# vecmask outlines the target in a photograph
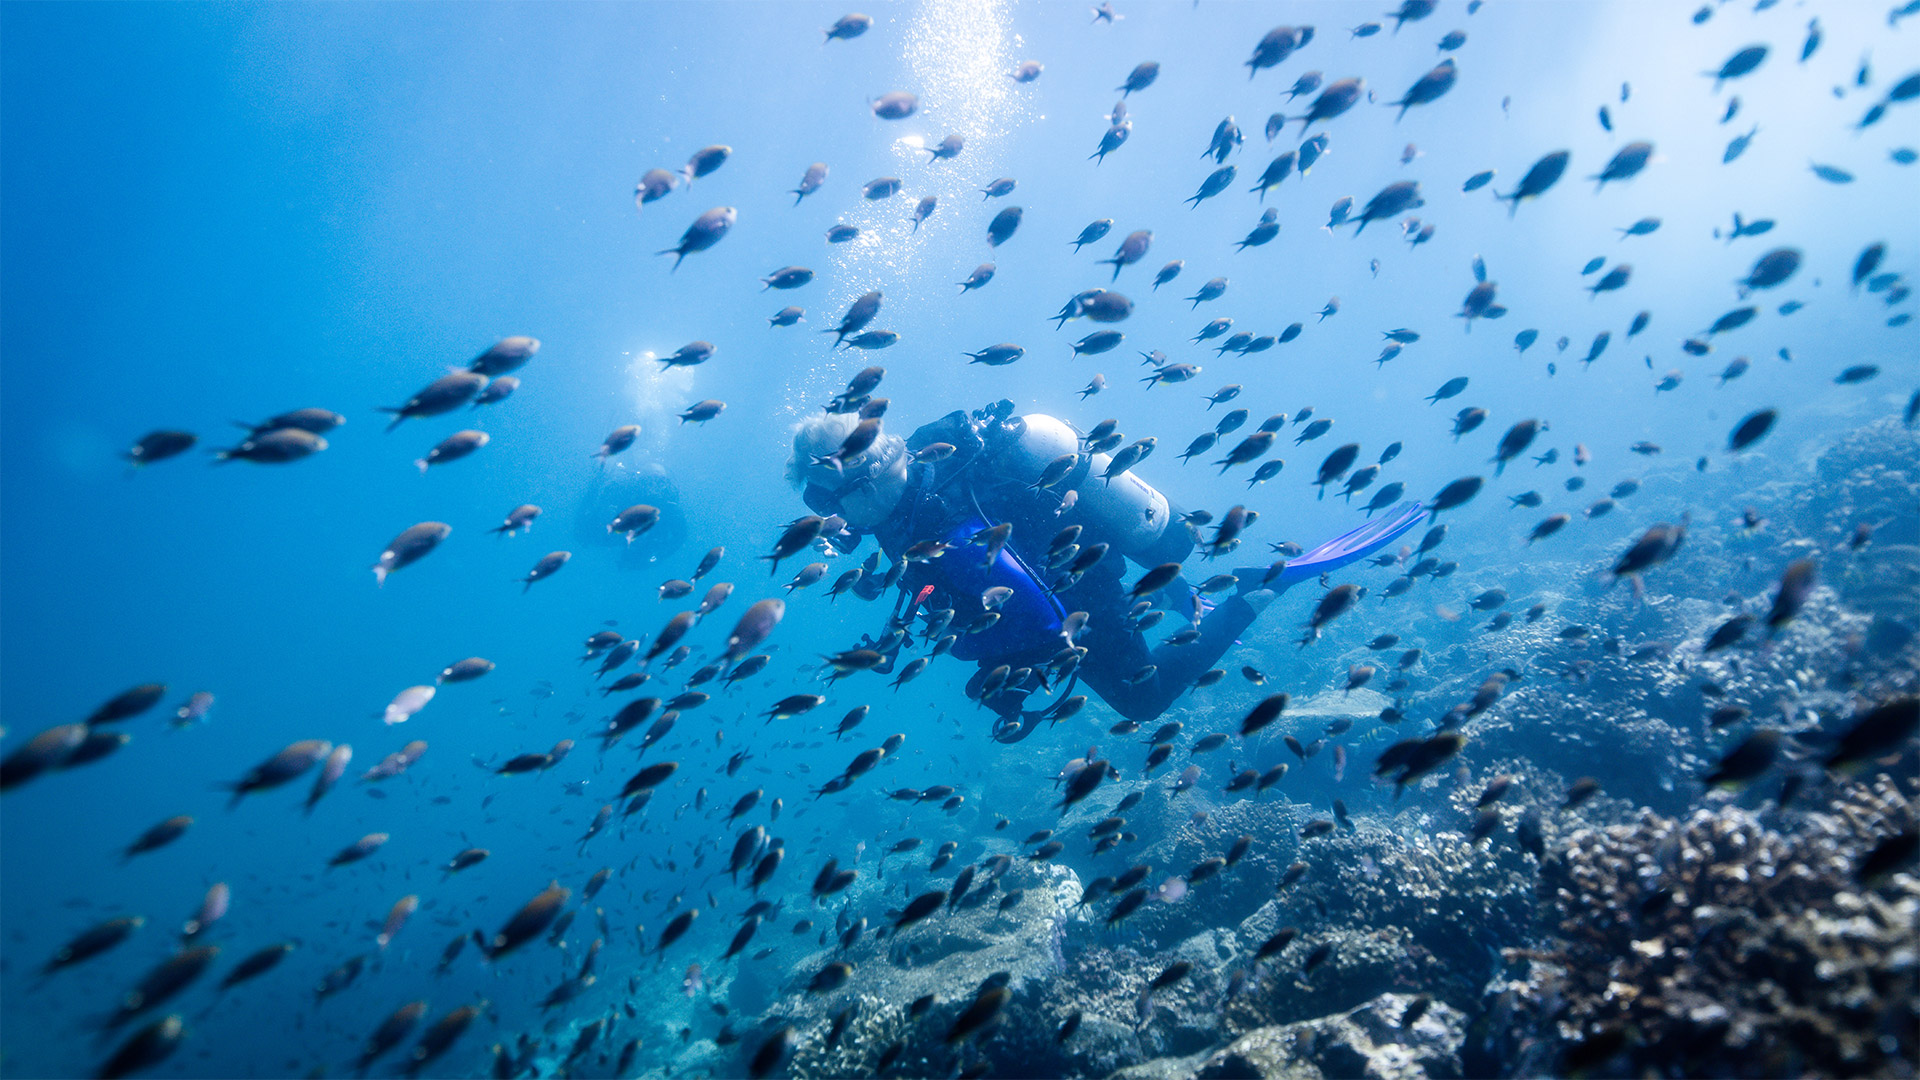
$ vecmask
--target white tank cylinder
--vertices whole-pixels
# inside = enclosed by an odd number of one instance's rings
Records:
[[[1037,414],[1015,418],[1002,429],[1009,435],[999,448],[993,464],[1000,475],[1030,484],[1036,481],[1050,463],[1062,456],[1080,452],[1079,439],[1073,430],[1064,423],[1053,417]]]
[[[1173,523],[1173,511],[1164,495],[1130,471],[1107,481],[1102,476],[1112,459],[1105,453],[1091,455],[1091,466],[1077,487],[1077,503],[1062,522],[1082,524],[1089,535],[1086,542],[1104,542],[1136,561],[1176,561],[1186,553],[1168,554],[1176,545],[1164,543],[1173,527],[1176,537],[1190,550],[1184,527]],[[1079,436],[1063,422],[1045,414],[1029,414],[1014,421],[1013,437],[1005,444],[995,463],[1001,474],[1029,484],[1037,480],[1048,464],[1064,455],[1080,452]]]

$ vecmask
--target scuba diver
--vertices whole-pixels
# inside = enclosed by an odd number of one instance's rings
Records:
[[[592,545],[611,546],[620,544],[621,536],[610,534],[607,525],[627,508],[641,503],[658,508],[659,517],[653,526],[622,546],[618,564],[625,570],[650,570],[662,558],[677,552],[687,538],[688,526],[679,489],[660,464],[649,462],[630,468],[620,464],[600,471],[576,508],[574,526],[577,542],[582,548]]]
[[[1195,534],[1178,507],[1130,470],[1109,474],[1110,456],[1085,452],[1080,434],[1062,420],[1040,414],[1014,417],[1012,403],[1003,399],[971,415],[957,410],[902,438],[884,433],[857,455],[841,452],[858,417],[830,411],[798,425],[786,476],[815,514],[844,521],[845,531],[826,540],[847,552],[869,533],[894,564],[883,576],[873,555],[853,591],[870,600],[897,582],[903,588],[888,633],[864,644],[887,655],[887,671],[920,613],[929,642],[952,634],[949,652],[979,666],[966,691],[995,712],[994,739],[1009,743],[1026,737],[1041,719],[1060,719],[1072,698],[1065,694],[1045,710],[1022,711],[1029,694],[1083,679],[1121,716],[1143,724],[1158,716],[1216,662],[1275,597],[1291,585],[1368,557],[1420,523],[1426,511],[1411,502],[1286,564],[1236,571],[1234,594],[1213,605],[1176,575],[1156,592],[1134,597],[1122,580],[1127,559],[1147,568],[1179,563],[1195,550]],[[1146,603],[1180,614],[1190,625],[1156,648],[1144,638]]]

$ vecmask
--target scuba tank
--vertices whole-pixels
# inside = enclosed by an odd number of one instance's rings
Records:
[[[904,443],[910,453],[938,441],[957,447],[926,491],[950,510],[936,538],[950,546],[947,553],[927,565],[967,621],[978,611],[976,598],[992,587],[1005,586],[1012,590],[993,626],[976,633],[962,633],[952,649],[956,659],[973,660],[1054,652],[1066,611],[1041,573],[1023,559],[1017,549],[1039,538],[1019,535],[987,562],[982,549],[968,541],[998,523],[981,504],[1004,505],[1024,501],[1054,504],[1069,491],[1076,492],[1074,507],[1058,516],[1059,526],[1081,524],[1088,542],[1101,542],[1145,567],[1183,560],[1194,548],[1192,535],[1165,496],[1130,471],[1107,481],[1100,477],[1112,459],[1106,454],[1083,454],[1078,433],[1062,421],[1042,413],[1014,418],[1012,402],[1001,400],[969,416],[957,411],[914,432]],[[1066,479],[1044,492],[1030,489],[1049,464],[1070,454],[1080,461]]]
[[[1108,481],[1101,477],[1112,460],[1108,454],[1083,455],[1085,463],[1053,490],[1062,494],[1067,490],[1077,491],[1077,502],[1062,518],[1062,524],[1082,524],[1091,540],[1109,543],[1113,549],[1146,567],[1183,560],[1195,547],[1190,531],[1177,519],[1182,512],[1161,493],[1131,470]],[[1080,453],[1079,435],[1064,422],[1042,413],[1004,419],[987,436],[987,452],[994,470],[999,476],[1025,484],[1033,484],[1051,462],[1066,454]]]

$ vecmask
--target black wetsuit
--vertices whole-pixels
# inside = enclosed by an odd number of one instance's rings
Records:
[[[1257,615],[1254,607],[1234,595],[1203,616],[1198,641],[1153,647],[1126,617],[1134,602],[1123,584],[1127,560],[1114,550],[1069,587],[1053,591],[1048,584],[1061,576],[1044,568],[1048,544],[1063,527],[1076,522],[1073,511],[1060,512],[1065,493],[1086,481],[1087,464],[1054,489],[1040,490],[1000,477],[993,468],[996,446],[979,438],[965,413],[956,411],[915,431],[906,441],[910,452],[942,441],[958,448],[945,462],[910,464],[905,494],[889,519],[872,530],[881,548],[897,563],[912,546],[932,539],[957,543],[995,524],[1012,524],[1006,546],[1057,615],[1083,611],[1089,616],[1077,642],[1087,650],[1075,673],[1125,718],[1144,723],[1158,716],[1220,658]],[[962,633],[986,612],[978,589],[958,585],[955,577],[973,581],[981,571],[968,571],[965,559],[978,566],[985,550],[976,545],[954,547],[940,558],[910,565],[899,581],[911,598],[930,584],[929,610],[953,607],[950,633],[961,633],[953,655],[981,665],[968,691],[977,692],[985,672],[1004,663],[1014,670],[1038,667],[1066,647],[1056,616],[1048,627],[1035,618],[1005,619],[984,635]],[[1191,588],[1177,578],[1159,597],[1172,610],[1157,630],[1167,635],[1187,625],[1194,604]],[[1040,680],[1035,677],[990,697],[986,703],[1004,717],[1016,715]],[[1090,545],[1107,539],[1082,533],[1080,543]]]

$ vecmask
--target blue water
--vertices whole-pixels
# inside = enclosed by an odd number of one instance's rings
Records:
[[[820,44],[839,7],[787,5],[7,5],[0,9],[0,317],[7,329],[0,411],[0,706],[8,750],[140,681],[171,686],[113,758],[6,794],[0,855],[0,1032],[8,1075],[86,1075],[112,1050],[90,1023],[159,958],[212,882],[232,885],[220,966],[175,1003],[191,1033],[161,1075],[286,1075],[345,1064],[393,1006],[423,996],[443,1011],[482,995],[498,1010],[433,1068],[446,1076],[481,1071],[487,1044],[546,1022],[537,1005],[563,964],[538,945],[488,973],[469,950],[447,977],[432,975],[441,945],[476,926],[491,931],[552,878],[576,890],[601,865],[621,871],[598,901],[613,928],[598,989],[561,1019],[602,1013],[633,974],[677,1018],[683,965],[717,958],[746,899],[726,894],[662,968],[637,962],[636,923],[656,939],[674,893],[701,907],[734,835],[714,814],[752,786],[785,799],[782,888],[799,895],[823,856],[892,842],[907,815],[878,792],[952,782],[972,801],[927,835],[963,837],[1041,804],[991,787],[988,770],[1015,757],[1043,776],[1105,734],[1106,710],[1010,749],[992,745],[951,661],[895,695],[869,675],[838,685],[812,717],[765,726],[757,716],[778,696],[811,690],[815,658],[882,628],[882,605],[796,593],[767,672],[683,718],[662,753],[683,767],[647,811],[577,854],[575,841],[633,767],[635,740],[598,760],[586,733],[612,710],[575,659],[594,629],[648,636],[701,595],[662,604],[653,590],[720,545],[735,597],[689,638],[697,653],[646,693],[710,660],[735,616],[779,584],[756,559],[803,508],[782,477],[792,427],[867,363],[884,364],[892,432],[993,400],[1161,440],[1141,474],[1189,507],[1254,506],[1253,563],[1276,541],[1315,542],[1357,522],[1356,508],[1309,485],[1320,458],[1341,442],[1407,448],[1383,474],[1419,498],[1484,465],[1508,423],[1544,416],[1558,466],[1518,465],[1450,521],[1476,555],[1461,575],[1486,588],[1530,556],[1525,531],[1555,509],[1577,515],[1551,554],[1589,575],[1647,525],[1685,512],[1727,525],[1740,489],[1801,475],[1806,456],[1850,428],[1897,414],[1914,386],[1913,328],[1847,278],[1863,246],[1888,241],[1887,270],[1912,271],[1914,174],[1888,152],[1920,143],[1920,105],[1894,105],[1874,128],[1851,126],[1920,60],[1913,33],[1872,4],[1722,5],[1699,27],[1679,5],[1490,3],[1471,17],[1453,0],[1397,33],[1349,39],[1382,5],[1126,4],[1116,25],[1090,25],[1084,5],[947,2],[884,6],[863,38]],[[1326,125],[1331,153],[1266,195],[1283,228],[1272,245],[1234,252],[1264,206],[1247,188],[1299,127],[1269,145],[1260,128],[1302,71],[1362,75],[1383,104],[1441,59],[1433,41],[1467,30],[1454,90],[1406,114],[1366,102]],[[1337,425],[1261,488],[1174,455],[1213,421],[1201,397],[1231,382],[1255,419],[1308,406]],[[303,781],[228,810],[213,787],[301,737],[352,743],[355,775],[415,737],[431,750],[379,800],[348,780],[305,818]],[[681,491],[687,537],[648,566],[600,530],[593,448],[627,422],[644,433],[609,473],[662,467]],[[388,407],[511,333],[544,343],[508,402],[383,430]],[[1339,684],[1338,651],[1389,627],[1356,621],[1318,653],[1291,648],[1312,598],[1280,600],[1225,665],[1254,664],[1300,696]],[[1068,343],[1098,327],[1045,321],[1075,292],[1110,283],[1100,259],[1135,228],[1154,230],[1152,252],[1113,284],[1137,304],[1119,351],[1070,360]],[[204,463],[245,421],[312,404],[347,415],[324,454],[286,467]],[[1433,240],[1409,249],[1395,222],[1325,232],[1331,203],[1418,179]],[[1795,278],[1750,300],[1762,314],[1697,358],[1679,346],[1740,302],[1733,283],[1779,245],[1805,252]],[[413,892],[425,906],[361,983],[315,1008],[310,988],[370,941],[391,902]],[[128,912],[149,924],[114,953],[38,983],[44,957],[87,924]],[[901,343],[882,353],[833,352],[819,331],[870,288]],[[472,654],[499,664],[392,729],[378,715],[393,694]],[[1572,150],[1569,175],[1516,213],[1461,182],[1488,167],[1502,193],[1542,154]],[[635,213],[634,180],[714,142],[734,148],[725,166]],[[1188,210],[1213,125],[1231,113],[1247,135],[1230,191]],[[454,526],[442,548],[377,589],[367,569],[391,536],[423,519]],[[1257,356],[1220,358],[1187,339],[1220,315],[1258,334],[1305,322],[1300,339]],[[1098,167],[1089,160],[1127,70],[1152,58],[1163,74],[1128,100],[1132,139]],[[738,207],[733,234],[678,268],[658,256],[702,210]],[[844,796],[811,796],[854,752],[899,731],[906,751]],[[1318,26],[1310,46],[1250,81],[1241,60],[1282,17]],[[228,961],[288,937],[302,945],[278,971],[210,1005]],[[492,777],[469,762],[546,749],[561,737],[582,740],[561,768],[535,777]],[[193,454],[135,472],[118,455],[155,427],[197,431]],[[464,425],[488,431],[491,446],[422,477],[409,462]],[[151,823],[184,812],[198,821],[178,844],[122,865],[117,853]],[[1645,173],[1597,192],[1587,177],[1634,138],[1658,147]],[[1193,383],[1143,389],[1137,353],[1153,348],[1206,369]],[[1701,73],[1753,41],[1774,47],[1760,71],[1718,90]],[[1461,326],[1477,254],[1509,314]],[[1724,452],[1734,422],[1766,406],[1781,420],[1756,453]],[[1633,264],[1628,287],[1589,299],[1580,269],[1594,255]],[[164,712],[203,688],[219,699],[203,728],[169,731]],[[370,862],[325,872],[330,853],[372,830],[393,838]],[[1647,491],[1591,524],[1578,511],[1627,476]],[[712,362],[663,374],[654,359],[698,338],[719,346]],[[849,742],[814,748],[842,712],[866,700],[876,711]],[[897,88],[920,95],[918,115],[883,122],[865,102]],[[555,548],[575,552],[564,571],[524,592],[514,579]],[[818,271],[803,290],[762,293],[758,278],[789,263]],[[1263,693],[1234,679],[1204,707],[1235,718]],[[1005,204],[1026,208],[1018,234],[992,252],[985,223]],[[1027,347],[1020,363],[990,370],[960,356],[999,341]],[[521,502],[546,508],[528,536],[485,534]],[[492,860],[444,884],[436,866],[471,843]],[[672,1067],[671,1017],[647,1034],[643,1065]],[[796,207],[788,192],[812,161],[832,166],[824,188]],[[1586,492],[1561,491],[1576,442],[1592,451]],[[1716,240],[1735,214],[1778,222],[1764,237]],[[705,397],[729,403],[712,423],[680,425],[674,414]],[[1371,362],[1394,327],[1423,335],[1383,368]],[[959,159],[929,162],[921,150],[952,131],[968,139]],[[1447,421],[1469,404],[1492,418],[1456,444]],[[964,296],[953,286],[984,260],[1000,267],[991,285]],[[1198,309],[1179,299],[1218,274],[1230,291]],[[1460,398],[1429,407],[1424,396],[1456,374],[1472,380]],[[868,204],[860,184],[900,176],[904,194]],[[1068,241],[1102,216],[1114,232],[1075,255]],[[801,326],[770,330],[766,318],[788,302],[807,308]],[[839,220],[871,232],[843,247],[821,238]],[[1814,14],[1825,42],[1805,64],[1795,58]],[[1746,155],[1721,165],[1726,141],[1759,124]],[[1508,511],[1504,495],[1543,491],[1542,511]],[[1885,369],[1861,386],[1832,382],[1854,363]],[[924,193],[940,206],[915,234],[906,219]],[[1577,361],[1602,329],[1613,342],[1589,371]],[[1024,58],[1047,65],[1030,86],[1005,77]],[[1722,387],[1713,375],[1741,354],[1752,371]],[[1186,270],[1156,293],[1152,272],[1176,257]],[[1661,229],[1623,241],[1615,230],[1649,215]],[[1809,161],[1848,169],[1851,185],[1821,181]],[[977,189],[1005,175],[1017,191],[985,202]],[[1110,388],[1085,402],[1074,393],[1099,371]],[[740,749],[755,757],[737,778],[718,771]],[[569,962],[595,934],[582,913]]]

